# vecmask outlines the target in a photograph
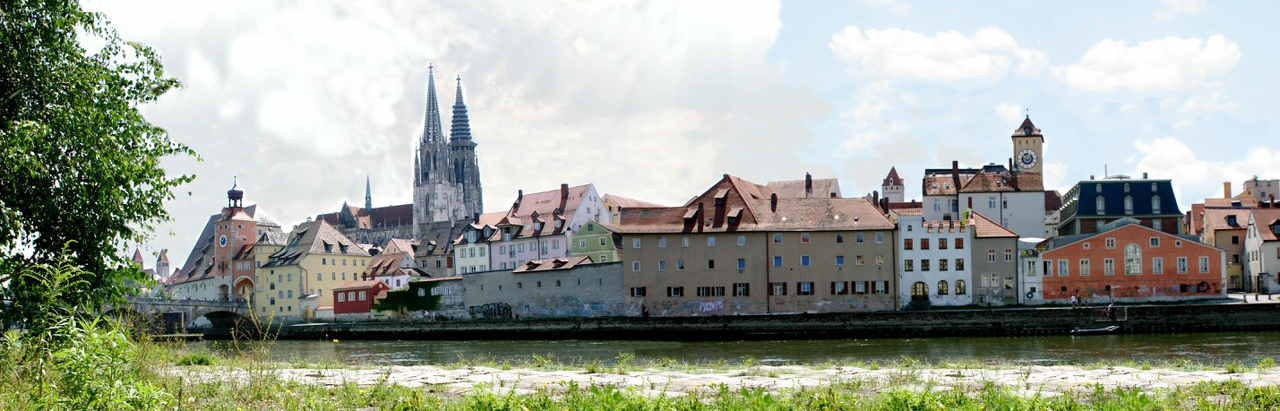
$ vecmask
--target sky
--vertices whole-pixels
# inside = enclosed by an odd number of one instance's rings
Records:
[[[803,1],[451,2],[86,0],[85,9],[103,12],[124,38],[154,46],[171,74],[185,85],[141,109],[146,116],[201,156],[165,160],[167,171],[197,176],[166,205],[175,219],[161,225],[142,251],[150,256],[167,247],[174,262],[184,261],[209,215],[219,212],[235,175],[246,196],[289,228],[317,214],[336,211],[344,201],[361,206],[368,176],[375,207],[412,202],[412,155],[423,121],[428,63],[434,64],[445,124],[454,99],[454,77],[460,75],[479,157],[486,211],[501,211],[519,191],[553,190],[561,183],[594,183],[599,191],[671,205],[681,204],[728,173],[759,182],[836,176],[846,197],[875,191],[891,166],[905,179],[908,198],[920,198],[923,168],[1006,163],[1013,153],[1010,136],[1026,114],[1043,130],[1046,187],[1064,192],[1076,182],[1105,173],[1173,179],[1181,210],[1206,197],[1221,196],[1223,180],[1238,186],[1253,175],[1280,179],[1280,150],[1272,99],[1280,93],[1280,30],[1270,16],[1280,14],[1280,2],[1187,0],[1038,2],[977,0],[962,2],[898,0]]]

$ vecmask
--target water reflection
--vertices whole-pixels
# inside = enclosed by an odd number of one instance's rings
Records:
[[[367,365],[396,365],[453,363],[465,359],[491,359],[497,361],[522,361],[537,355],[575,363],[598,361],[607,364],[616,359],[619,353],[633,354],[640,361],[670,359],[692,363],[737,362],[746,357],[770,364],[793,363],[809,364],[830,361],[888,361],[909,357],[933,363],[948,361],[976,361],[986,363],[1048,364],[1061,363],[1088,363],[1103,360],[1157,362],[1188,360],[1208,364],[1235,362],[1249,365],[1265,357],[1277,358],[1280,354],[1274,342],[1280,340],[1280,332],[1086,336],[988,337],[842,340],[719,341],[711,342],[635,341],[340,341],[278,341],[270,349],[271,360],[283,361],[334,362]],[[215,349],[228,343],[211,341],[202,344]]]

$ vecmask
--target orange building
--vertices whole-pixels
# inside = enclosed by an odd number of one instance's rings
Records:
[[[1097,233],[1055,237],[1041,244],[1048,249],[1040,254],[1049,269],[1043,276],[1044,299],[1066,301],[1074,294],[1091,301],[1161,301],[1225,297],[1225,251],[1199,242],[1196,237],[1170,234],[1147,227],[1130,218],[1125,218],[1102,226]]]

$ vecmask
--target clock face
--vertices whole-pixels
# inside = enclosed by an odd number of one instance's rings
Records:
[[[1033,150],[1029,149],[1023,149],[1018,156],[1019,162],[1023,169],[1029,169],[1034,167],[1037,163],[1038,159],[1036,154]]]
[[[228,240],[226,236],[227,235],[221,235],[219,238],[219,246],[225,248],[227,244]]]

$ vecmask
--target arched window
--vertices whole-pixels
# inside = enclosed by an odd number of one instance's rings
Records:
[[[957,280],[955,284],[955,295],[965,295],[967,291],[966,282],[963,280]]]
[[[317,273],[316,276],[316,281],[322,281],[322,273]]]
[[[1138,275],[1142,274],[1142,253],[1140,248],[1137,244],[1131,243],[1125,247],[1125,274],[1130,275]]]
[[[1152,214],[1161,214],[1161,202],[1160,197],[1161,196],[1157,195],[1152,197]]]
[[[1126,215],[1133,215],[1133,200],[1131,196],[1126,196],[1124,199],[1124,211]]]
[[[1101,215],[1105,215],[1105,201],[1104,197],[1100,195],[1101,196],[1097,196],[1095,200],[1096,214]]]
[[[917,282],[912,285],[912,296],[913,300],[928,300],[928,295],[927,285],[923,282]]]
[[[425,288],[418,288],[418,296],[420,297],[424,297],[425,295]]]
[[[940,295],[947,295],[948,293],[948,283],[944,280],[938,282],[938,287],[937,294]]]

